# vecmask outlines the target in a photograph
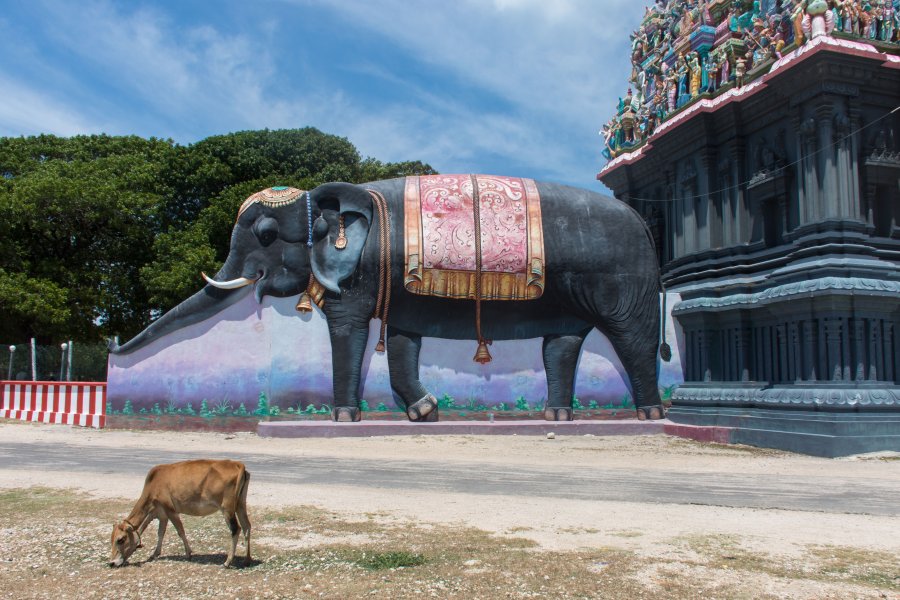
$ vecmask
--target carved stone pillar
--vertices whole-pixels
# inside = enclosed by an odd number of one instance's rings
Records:
[[[817,360],[817,356],[814,350],[816,346],[815,341],[816,328],[813,320],[807,319],[802,322],[803,338],[803,375],[807,381],[814,382],[817,380],[817,370],[816,366]]]
[[[734,229],[736,233],[733,245],[746,243],[750,241],[749,220],[749,213],[746,196],[746,185],[742,185],[732,192],[731,198],[734,208]],[[730,178],[732,182],[744,182],[748,180],[745,164],[746,152],[744,138],[738,138],[730,148],[732,160],[732,170]]]
[[[868,346],[869,354],[869,361],[867,379],[871,381],[878,381],[879,375],[884,376],[879,367],[878,363],[885,363],[890,359],[890,355],[882,355],[881,360],[876,360],[882,350],[882,324],[880,319],[868,319],[869,331],[869,342]]]
[[[856,318],[852,320],[853,346],[853,350],[855,366],[855,380],[860,383],[866,379],[866,349],[864,341],[865,339],[865,319]]]
[[[788,381],[788,340],[786,324],[783,323],[776,326],[776,333],[778,345],[778,355],[776,365],[777,372],[775,380],[779,382],[784,382]]]
[[[820,214],[824,217],[840,217],[839,194],[833,151],[823,151],[818,154],[816,164],[821,177],[822,184],[820,203],[823,209]],[[834,105],[829,99],[815,108],[815,119],[817,124],[818,138],[818,147],[822,149],[828,149],[833,144],[833,117]]]
[[[812,117],[801,121],[798,125],[798,131],[799,151],[801,172],[799,177],[801,205],[800,213],[803,224],[813,223],[820,219],[820,193],[817,173],[816,156],[818,145],[816,131],[816,121]]]
[[[831,381],[838,381],[842,380],[843,376],[841,356],[841,339],[842,335],[840,319],[835,318],[825,319],[825,326],[827,350],[827,358]]]
[[[741,382],[746,382],[750,381],[751,340],[751,332],[749,328],[742,326],[737,329],[737,363]]]

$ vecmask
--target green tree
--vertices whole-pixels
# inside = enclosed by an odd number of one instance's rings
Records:
[[[312,129],[245,131],[207,138],[188,147],[153,138],[99,135],[65,138],[49,135],[0,139],[0,338],[15,341],[36,337],[45,344],[67,339],[90,342],[117,335],[127,339],[142,329],[157,315],[175,305],[199,289],[198,271],[216,272],[224,261],[237,209],[246,197],[265,187],[288,184],[305,190],[327,181],[360,182],[435,171],[420,161],[385,163],[373,158],[362,159],[349,140]]]

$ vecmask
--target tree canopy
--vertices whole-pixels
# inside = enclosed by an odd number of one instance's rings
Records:
[[[65,138],[48,135],[0,139],[0,340],[23,341],[33,336],[48,342],[64,339],[94,341],[114,335],[129,337],[144,328],[153,318],[198,290],[197,273],[218,271],[226,256],[235,213],[247,195],[275,184],[309,189],[327,181],[361,182],[436,171],[420,161],[385,163],[373,158],[362,158],[349,140],[306,128],[289,130],[245,131],[207,138],[188,147],[150,137],[94,135]]]

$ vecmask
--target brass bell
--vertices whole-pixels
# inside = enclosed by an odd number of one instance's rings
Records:
[[[487,347],[488,343],[486,340],[480,340],[476,353],[473,360],[480,364],[486,364],[492,361],[492,357]]]
[[[303,313],[307,313],[312,312],[312,305],[310,297],[308,293],[304,291],[301,295],[297,304],[295,308],[299,312]]]

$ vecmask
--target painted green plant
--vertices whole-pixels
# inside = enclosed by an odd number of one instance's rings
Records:
[[[530,411],[530,406],[524,396],[519,396],[516,400],[516,410],[523,411]]]
[[[163,413],[162,409],[160,407],[159,403],[154,403],[154,404],[150,412],[155,415],[162,415]]]
[[[183,414],[190,416],[194,416],[196,415],[196,411],[192,408],[192,403],[188,402],[186,405],[182,410]]]
[[[134,413],[132,402],[130,399],[126,399],[125,403],[122,410],[122,415],[133,415]]]
[[[388,410],[387,406],[382,402],[380,403],[379,403],[376,409],[377,411],[382,412],[387,412]]]
[[[212,412],[217,416],[226,416],[233,412],[233,408],[230,402],[223,400],[217,402]]]
[[[242,417],[249,416],[250,413],[247,410],[244,404],[245,403],[240,403],[239,408],[234,411],[234,415],[237,416]]]
[[[451,409],[455,407],[455,401],[450,395],[445,393],[442,397],[438,399],[438,405],[439,409]]]
[[[591,400],[589,403],[588,408],[594,410],[595,410],[599,409],[599,406],[596,400]]]
[[[366,412],[370,411],[370,408],[368,403],[365,399],[361,399],[363,400],[360,400],[360,410]]]
[[[575,410],[583,410],[584,408],[580,401],[577,397],[573,396],[572,403],[572,408]]]
[[[260,391],[258,398],[258,403],[256,408],[253,412],[254,415],[261,416],[268,416],[269,412],[269,403],[266,395],[264,391]]]
[[[211,412],[208,405],[207,399],[203,398],[201,402],[199,410],[199,415],[202,417],[208,417],[213,416]]]

